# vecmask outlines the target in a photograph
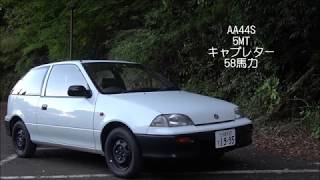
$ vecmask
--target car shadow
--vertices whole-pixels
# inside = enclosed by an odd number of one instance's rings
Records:
[[[43,148],[37,149],[36,153],[32,159],[38,159],[36,160],[46,159],[47,161],[56,162],[62,162],[65,164],[75,164],[73,163],[80,164],[94,166],[100,166],[105,167],[105,160],[103,156],[96,154],[84,152],[60,148],[53,148],[49,147],[47,148]]]
[[[204,157],[203,158],[191,159],[144,159],[144,162],[142,172],[142,176],[157,175],[157,177],[165,177],[176,174],[182,174],[185,172],[197,174],[198,173],[210,171],[231,170],[238,169],[241,165],[246,163],[234,157],[227,154],[219,159],[208,159]],[[33,159],[42,160],[48,161],[56,163],[62,163],[66,166],[76,164],[85,166],[99,170],[106,168],[105,161],[104,157],[100,155],[72,150],[56,148],[51,148],[45,149],[38,150]],[[108,173],[108,171],[105,172]]]
[[[184,172],[203,172],[207,171],[226,170],[231,170],[237,168],[238,165],[244,163],[234,158],[227,155],[223,157],[218,159],[206,159],[205,157],[196,159],[178,159],[174,160],[168,159],[167,160],[155,159],[151,160],[151,159],[146,160],[144,166],[144,170],[147,172],[179,172],[177,173]]]

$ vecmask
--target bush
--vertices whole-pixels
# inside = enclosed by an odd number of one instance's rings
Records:
[[[313,136],[319,139],[320,139],[320,106],[318,105],[314,105],[316,106],[310,106],[305,109],[304,114],[303,121],[305,124],[307,128],[311,130]]]
[[[136,31],[134,32],[125,32],[117,37],[113,45],[113,48],[109,51],[109,56],[114,59],[133,60],[137,61],[144,64],[152,59],[152,46],[155,40],[155,36],[152,33],[143,31]]]
[[[280,101],[279,85],[279,79],[275,76],[273,76],[265,80],[265,82],[257,89],[255,94],[257,102],[263,110],[264,110],[268,113],[271,113],[274,106],[278,104]]]

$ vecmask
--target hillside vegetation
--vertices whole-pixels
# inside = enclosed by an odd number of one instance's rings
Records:
[[[75,4],[74,59],[122,59],[140,62],[164,74],[170,79],[185,89],[203,94],[217,97],[234,102],[241,106],[245,114],[253,118],[258,125],[281,126],[284,131],[290,131],[300,129],[306,129],[315,137],[320,137],[320,69],[320,0],[303,1],[299,0],[194,0],[106,0],[88,1],[50,0],[31,0],[27,1],[13,0],[0,0],[0,97],[4,102],[13,85],[29,68],[41,64],[68,59],[69,49],[69,33],[70,9],[71,5]],[[230,36],[226,34],[228,25],[255,25],[257,33],[251,38],[255,44],[275,51],[273,55],[259,58],[259,67],[255,69],[228,69],[224,67],[222,58],[214,59],[208,55],[208,49],[213,46],[220,47],[227,47],[231,46]]]

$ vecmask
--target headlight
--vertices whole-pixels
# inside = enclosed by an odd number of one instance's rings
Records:
[[[239,107],[237,107],[236,106],[235,111],[236,118],[240,118],[244,116],[243,115]]]
[[[164,114],[156,117],[152,122],[150,126],[153,127],[170,127],[185,126],[194,125],[194,124],[191,119],[187,116],[182,114]]]

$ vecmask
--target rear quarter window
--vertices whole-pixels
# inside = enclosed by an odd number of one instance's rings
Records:
[[[16,95],[35,95],[33,96],[39,95],[41,94],[41,90],[44,79],[49,67],[39,67],[41,68],[36,68],[29,71],[23,78],[19,80],[12,90],[11,93],[11,94]]]

